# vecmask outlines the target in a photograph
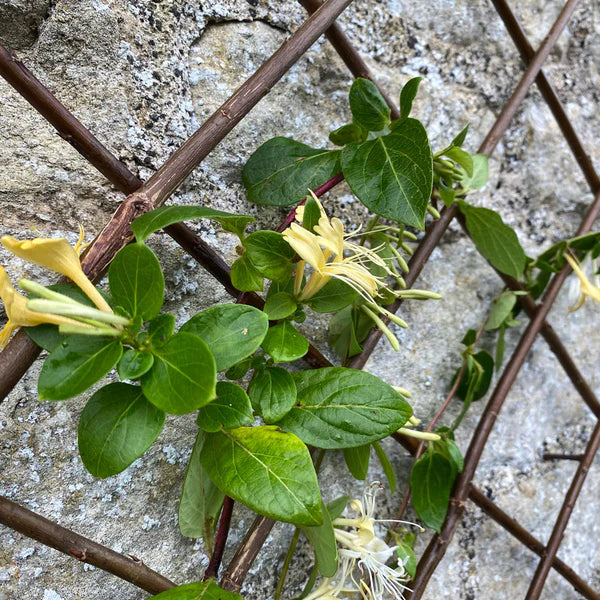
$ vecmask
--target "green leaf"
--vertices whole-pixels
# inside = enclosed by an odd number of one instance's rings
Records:
[[[477,190],[483,188],[488,180],[488,156],[484,154],[475,154],[471,156],[473,164],[473,172],[470,176],[467,172],[461,181],[462,187],[466,190]]]
[[[232,282],[235,288],[241,291],[262,291],[264,282],[263,277],[256,269],[245,254],[232,263],[230,274]]]
[[[448,458],[437,452],[428,451],[425,455],[416,461],[411,471],[410,480],[413,507],[424,524],[439,533],[447,512],[451,492],[456,472]]]
[[[245,255],[257,271],[263,276],[273,280],[284,280],[289,278],[294,268],[292,260],[295,256],[295,252],[292,248],[284,239],[281,233],[265,230],[255,232],[249,235],[243,242],[246,251]]]
[[[250,157],[244,168],[242,178],[248,193],[248,200],[255,203],[279,206],[286,206],[298,203],[306,197],[309,189],[314,189],[340,172],[340,151],[330,151],[326,149],[314,149],[304,144],[285,137],[275,137],[262,144]]]
[[[474,173],[474,163],[472,155],[458,147],[452,146],[445,152],[445,156],[451,159],[462,167],[466,173],[466,174],[469,179],[473,177]]]
[[[412,109],[413,102],[417,94],[419,85],[423,77],[413,77],[402,88],[400,96],[400,111],[402,119],[408,118]]]
[[[470,346],[474,344],[476,342],[477,338],[477,331],[474,329],[469,328],[471,329],[468,329],[465,335],[461,341],[462,344],[466,346]]]
[[[362,348],[358,340],[355,321],[352,314],[356,312],[350,305],[333,316],[330,321],[328,335],[328,342],[344,362],[347,357],[353,356],[361,352]]]
[[[354,122],[365,128],[369,131],[380,131],[390,123],[390,109],[377,87],[372,81],[362,78],[356,78],[351,87],[349,95],[349,102]]]
[[[356,123],[351,123],[342,126],[329,134],[329,140],[333,143],[339,146],[343,146],[349,143],[365,141],[367,131],[365,129]]]
[[[457,397],[463,400],[467,398],[469,387],[473,384],[473,396],[470,401],[476,401],[484,397],[489,388],[493,374],[494,366],[494,359],[486,350],[482,350],[473,355],[473,361],[481,367],[480,371],[474,368],[466,372],[462,379],[460,384],[456,392]],[[474,376],[478,378],[477,382],[473,381]],[[455,379],[458,374],[458,370]]]
[[[145,321],[152,319],[157,315],[163,303],[164,295],[164,278],[159,262],[152,250],[142,244],[130,244],[119,251],[111,263],[108,272],[108,277],[111,294],[116,303],[121,306],[133,317],[140,316]]]
[[[160,314],[149,322],[147,330],[150,340],[152,346],[156,348],[164,345],[173,334],[176,322],[174,315],[164,313],[166,314]]]
[[[346,464],[353,477],[358,480],[365,480],[368,472],[370,456],[371,444],[365,444],[365,445],[344,449],[343,453]]]
[[[38,391],[40,400],[61,400],[69,398],[83,392],[107,374],[117,363],[121,357],[123,349],[121,342],[112,338],[72,335],[63,340],[47,357],[42,368],[38,381]]]
[[[342,165],[344,175],[351,189],[363,204],[376,214],[419,228],[423,229],[427,205],[430,199],[433,177],[432,154],[424,127],[420,122],[414,119],[406,119],[391,133],[360,144],[349,144],[342,152]]]
[[[310,194],[306,199],[303,216],[302,224],[303,228],[310,232],[314,232],[314,226],[318,224],[318,222],[321,217],[321,210],[318,203]]]
[[[308,352],[309,343],[295,328],[292,324],[286,321],[278,324],[270,328],[262,343],[263,348],[273,359],[275,363],[282,362],[292,362],[304,356]]]
[[[490,209],[468,205],[464,202],[460,202],[460,208],[466,218],[466,226],[478,250],[496,269],[517,279],[521,276],[525,267],[525,254],[514,231],[503,222],[501,216],[496,212]]]
[[[207,309],[196,314],[181,327],[180,332],[188,332],[200,337],[208,346],[215,360],[217,371],[223,371],[252,354],[257,350],[267,333],[268,327],[268,318],[265,313],[254,307],[234,304],[222,304]]]
[[[389,484],[391,493],[394,493],[397,483],[397,479],[392,465],[390,461],[382,447],[378,442],[373,442],[372,445],[375,450],[378,459],[383,469]]]
[[[103,478],[122,472],[146,451],[156,439],[164,426],[165,414],[147,401],[140,387],[123,383],[112,383],[97,391],[90,399],[81,414],[78,431],[78,442],[80,455],[85,466],[92,475]]]
[[[223,428],[227,429],[231,429],[252,423],[254,420],[250,400],[244,389],[234,383],[226,382],[218,382],[216,386],[217,398],[205,406],[200,408],[198,414],[197,423],[204,431],[211,432],[216,432]]]
[[[502,364],[503,360],[505,345],[505,333],[506,327],[502,325],[499,329],[495,355],[496,367],[498,371]]]
[[[261,371],[259,371],[251,382],[248,391],[252,405],[268,424],[278,421],[291,409],[296,400],[296,386],[291,374],[284,369],[277,367],[270,367]]]
[[[139,217],[132,222],[131,228],[139,243],[143,243],[151,234],[172,224],[184,221],[202,218],[212,219],[220,223],[225,230],[233,232],[242,237],[248,223],[255,221],[253,217],[225,212],[202,206],[162,206]]]
[[[346,283],[337,279],[331,279],[315,294],[304,302],[315,311],[322,313],[335,312],[340,310],[352,303],[359,294]]]
[[[445,443],[449,456],[455,467],[457,472],[462,472],[464,467],[464,459],[462,454],[455,441],[450,439],[446,439]]]
[[[401,541],[397,541],[396,546],[397,544],[396,552],[398,559],[398,563],[403,565],[406,572],[410,578],[415,578],[417,564],[414,550],[411,546]]]
[[[189,413],[205,405],[215,398],[216,371],[214,358],[204,341],[199,336],[186,332],[178,332],[162,347],[154,350],[155,361],[151,369],[140,380],[145,395],[154,405],[168,413],[177,414]]]
[[[237,380],[241,379],[245,376],[249,369],[251,364],[251,358],[246,358],[229,368],[226,372],[226,377],[231,380]]]
[[[192,583],[179,586],[160,593],[150,598],[160,600],[243,600],[239,594],[226,591],[217,585],[214,580],[210,580],[200,583]]]
[[[363,445],[380,439],[394,432],[405,424],[412,413],[411,407],[398,392],[375,376],[359,370],[337,367],[331,367],[295,373],[293,375],[297,389],[297,403],[278,424],[283,429],[297,435],[306,443],[320,448],[331,449],[341,449]]]
[[[117,370],[120,378],[133,380],[137,379],[147,372],[152,367],[154,360],[153,354],[146,352],[141,352],[129,347],[123,354],[117,366]]]
[[[212,553],[212,542],[215,524],[223,503],[225,495],[220,489],[215,486],[200,463],[200,454],[206,439],[206,435],[203,431],[199,431],[187,468],[179,505],[178,518],[180,531],[183,536],[195,538],[204,538],[205,544],[209,552]]]
[[[452,141],[450,145],[455,146],[461,148],[467,136],[470,125],[470,123],[467,123],[467,124]]]
[[[296,436],[279,431],[277,427],[261,426],[207,434],[207,442],[201,453],[201,463],[215,484],[230,497],[257,512],[273,519],[308,526],[320,525],[322,521],[320,494],[316,475],[308,449]]]
[[[323,522],[321,525],[313,527],[302,527],[302,530],[311,544],[315,554],[315,562],[320,573],[324,577],[332,577],[336,574],[338,567],[338,557],[337,544],[333,527],[332,520],[327,507],[322,504],[322,512]]]
[[[514,292],[510,290],[505,290],[495,299],[492,308],[489,313],[484,328],[487,331],[497,329],[500,327],[511,314],[517,298]]]
[[[455,191],[446,187],[440,182],[438,189],[440,197],[446,206],[449,207],[455,202]]]
[[[347,505],[350,499],[350,496],[345,495],[337,498],[333,500],[326,505],[332,521],[341,516]]]
[[[293,314],[296,310],[298,305],[293,294],[286,292],[281,292],[271,295],[269,295],[265,303],[264,310],[270,320],[276,320],[283,319]]]

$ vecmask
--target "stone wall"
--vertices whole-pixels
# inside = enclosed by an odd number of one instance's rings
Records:
[[[150,1],[136,0],[0,0],[0,41],[18,50],[21,59],[95,135],[144,180],[301,24],[305,12],[292,0]],[[202,543],[179,536],[176,517],[178,498],[196,427],[191,417],[171,417],[156,444],[124,473],[104,481],[87,474],[77,454],[77,421],[86,398],[53,403],[36,400],[39,360],[0,407],[1,494],[116,550],[132,554],[180,584],[199,579],[207,562]],[[524,66],[488,0],[436,0],[422,3],[403,0],[356,0],[339,20],[385,88],[395,96],[412,75],[425,77],[414,109],[429,131],[433,148],[439,149],[470,121],[467,148],[474,151],[515,87]],[[543,461],[541,452],[581,452],[595,423],[543,341],[538,341],[529,355],[484,453],[476,478],[485,493],[540,538],[546,541],[576,465]],[[79,222],[91,237],[99,231],[123,198],[6,84],[0,80],[0,208],[2,232],[25,238],[33,232],[75,240]],[[309,144],[327,144],[327,132],[348,119],[346,98],[352,78],[328,43],[321,38],[190,177],[170,202],[203,205],[255,215],[261,228],[277,225],[285,211],[247,205],[241,181],[241,166],[258,145],[274,135],[292,136]],[[367,365],[367,369],[412,391],[416,413],[427,420],[443,400],[460,357],[460,340],[467,327],[479,327],[502,284],[456,226],[451,226],[418,283],[445,296],[440,302],[406,304],[401,313],[411,328],[398,332],[402,347],[397,354],[382,342]],[[490,162],[490,181],[475,202],[497,209],[515,230],[527,252],[533,255],[562,237],[572,235],[591,194],[539,93],[533,88]],[[477,509],[469,507],[448,553],[428,589],[426,598],[498,600],[523,596],[538,560]],[[0,600],[137,600],[148,596],[137,588],[0,527]],[[600,50],[600,11],[595,0],[583,0],[545,67],[596,165],[600,159],[598,105]],[[198,309],[229,300],[223,289],[165,235],[156,235],[151,243],[166,269],[167,307],[182,322]],[[597,517],[600,472],[594,463],[559,554],[593,585],[600,586],[600,528]],[[584,310],[567,316],[567,301],[562,295],[550,318],[596,391],[600,391],[598,312]],[[249,600],[271,599],[293,527],[277,525],[249,577],[243,595]],[[525,0],[513,4],[534,46],[540,43],[562,6],[558,0]],[[362,485],[347,477],[339,455],[330,452],[321,471],[327,497],[361,493]],[[384,442],[394,459],[400,489],[381,503],[380,517],[390,518],[402,499],[411,462],[392,442]],[[343,184],[328,197],[325,205],[349,224],[362,222],[366,213]],[[192,226],[231,262],[235,256],[232,237],[206,221]],[[288,599],[300,590],[312,559],[309,548],[302,545],[290,573]],[[251,512],[237,506],[225,564],[251,522]],[[578,598],[561,578],[551,574],[543,598]],[[482,407],[479,403],[459,429],[458,443],[464,450]],[[304,330],[328,355],[324,321]],[[27,267],[3,252],[0,261],[16,278]],[[508,335],[507,351],[517,343],[519,329]],[[368,479],[383,478],[374,465]],[[30,275],[45,277],[28,266]],[[448,420],[459,412],[453,405]]]

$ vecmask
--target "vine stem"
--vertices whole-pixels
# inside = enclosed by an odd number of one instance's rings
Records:
[[[205,581],[211,578],[217,578],[229,532],[234,504],[233,499],[228,496],[225,496],[221,513],[218,530],[215,539],[214,549],[208,566],[205,571],[203,579]]]
[[[300,533],[300,529],[296,527],[287,553],[282,568],[279,581],[275,593],[274,600],[280,600],[283,589],[288,571],[296,548],[299,540]]]

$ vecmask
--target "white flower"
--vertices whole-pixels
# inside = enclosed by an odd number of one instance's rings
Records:
[[[573,312],[583,307],[587,297],[600,303],[600,277],[596,274],[598,267],[596,259],[591,259],[591,253],[587,253],[581,265],[570,254],[565,254],[565,258],[569,263],[573,269],[573,273],[569,279],[568,288],[568,295],[570,307],[568,312]],[[589,273],[595,283],[590,282],[586,273]]]

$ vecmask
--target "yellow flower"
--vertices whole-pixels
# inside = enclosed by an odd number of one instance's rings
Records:
[[[574,312],[582,307],[587,297],[600,303],[600,287],[592,284],[587,277],[584,271],[580,266],[575,258],[569,254],[565,254],[565,258],[572,268],[577,280],[575,280],[577,289],[572,289],[573,302],[569,312]],[[594,262],[589,259],[592,266],[592,271],[595,272],[595,267]],[[589,254],[584,261],[588,260]]]
[[[73,325],[86,326],[77,321],[63,316],[36,312],[27,308],[27,298],[17,292],[12,285],[4,268],[0,266],[0,297],[3,303],[8,317],[8,321],[4,328],[0,331],[0,349],[5,347],[13,331],[22,326],[35,326],[46,323],[58,325]]]
[[[283,237],[302,259],[297,268],[295,291],[300,301],[308,299],[318,292],[331,278],[341,279],[369,301],[378,294],[379,287],[384,285],[383,281],[371,273],[364,264],[367,260],[389,271],[385,261],[372,250],[348,241],[342,222],[337,218],[328,219],[324,210],[317,198],[311,193],[319,207],[321,215],[313,233],[294,222],[283,233]],[[313,272],[300,294],[300,289],[305,263],[312,266]],[[301,219],[304,211],[297,212],[296,218]],[[346,251],[348,256],[343,256]]]
[[[69,243],[65,238],[42,238],[20,241],[11,236],[3,236],[0,240],[6,250],[27,261],[49,269],[65,276],[72,280],[92,301],[98,309],[104,312],[113,313],[110,307],[99,292],[83,272],[77,251]],[[80,248],[81,238],[76,247]]]

